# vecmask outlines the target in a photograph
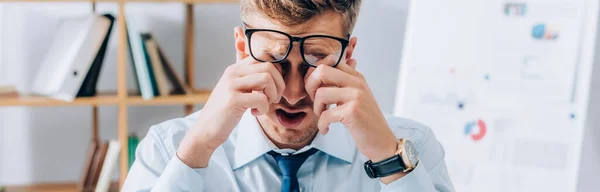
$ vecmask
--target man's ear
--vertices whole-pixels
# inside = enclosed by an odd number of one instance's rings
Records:
[[[357,37],[351,37],[349,41],[349,44],[346,49],[346,53],[345,60],[348,61],[350,59],[352,59],[352,57],[355,47],[357,43]],[[354,68],[356,67],[354,66],[350,66]]]
[[[236,53],[236,61],[239,61],[244,59],[249,56],[248,55],[246,52],[247,47],[246,44],[246,39],[245,34],[241,27],[235,27],[234,30],[235,45]]]

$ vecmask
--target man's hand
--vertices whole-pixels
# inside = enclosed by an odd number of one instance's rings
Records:
[[[364,76],[355,70],[356,60],[351,59],[346,63],[342,62],[335,68],[328,66],[320,65],[307,77],[305,87],[310,97],[314,102],[314,111],[319,117],[318,127],[321,134],[327,134],[330,123],[340,122],[346,126],[353,137],[360,152],[374,162],[378,162],[384,160],[393,156],[397,149],[397,139],[389,127],[368,86]],[[403,176],[404,172],[382,178],[383,183],[389,183]],[[337,104],[336,108],[326,109],[330,104]]]
[[[219,146],[226,141],[233,129],[239,122],[243,114],[247,109],[251,109],[252,114],[257,115],[266,114],[270,107],[270,103],[277,103],[281,98],[285,87],[285,83],[281,74],[272,63],[260,63],[256,61],[251,57],[248,57],[228,67],[219,81],[216,86],[192,129],[188,132],[178,148],[177,155],[184,163],[193,168],[206,167],[213,151]]]

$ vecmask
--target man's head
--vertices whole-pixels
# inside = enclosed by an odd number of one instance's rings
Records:
[[[347,59],[351,58],[357,39],[350,36],[357,18],[361,0],[241,0],[242,20],[248,29],[266,29],[283,32],[279,34],[267,32],[251,35],[250,44],[243,28],[235,27],[235,43],[238,61],[251,56],[263,60],[271,60],[266,58],[277,58],[272,60],[283,60],[273,65],[281,72],[286,85],[281,102],[271,104],[269,113],[257,117],[265,133],[274,143],[280,147],[298,148],[309,143],[318,131],[317,125],[318,117],[313,111],[313,102],[307,94],[304,84],[307,77],[316,69],[308,64],[315,66],[324,63],[345,65]],[[288,52],[290,40],[285,34],[295,37],[304,37],[316,35],[322,37],[305,39],[301,49],[301,42],[294,42]]]

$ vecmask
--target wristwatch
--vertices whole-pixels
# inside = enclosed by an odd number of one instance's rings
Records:
[[[411,171],[417,166],[418,162],[418,155],[415,147],[411,141],[406,139],[399,139],[398,143],[398,149],[393,157],[383,160],[379,162],[373,162],[370,160],[364,163],[364,167],[365,171],[370,178],[376,178],[388,176],[400,172],[404,172],[406,173]]]

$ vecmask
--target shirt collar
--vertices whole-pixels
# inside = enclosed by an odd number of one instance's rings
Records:
[[[247,164],[255,159],[272,150],[276,150],[275,146],[269,144],[270,140],[266,137],[255,116],[252,115],[249,110],[244,113],[237,127],[237,135],[235,141],[235,145],[234,170],[239,168]],[[346,162],[351,163],[356,151],[355,143],[345,127],[340,123],[334,123],[330,125],[330,131],[325,135],[317,134],[312,142],[309,146],[316,148],[329,155]]]

